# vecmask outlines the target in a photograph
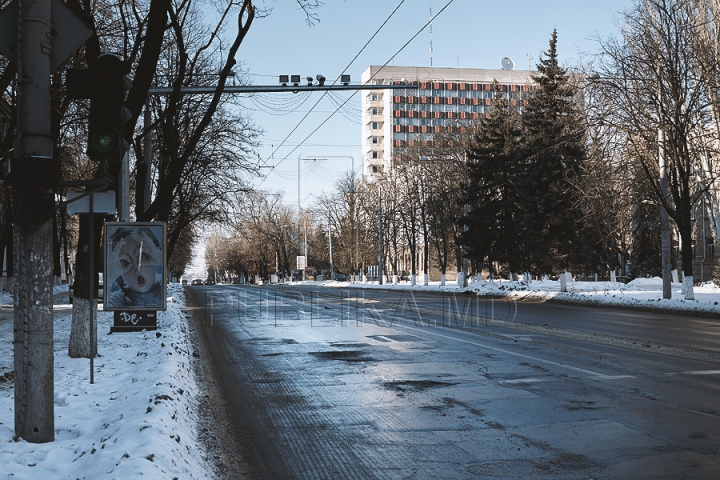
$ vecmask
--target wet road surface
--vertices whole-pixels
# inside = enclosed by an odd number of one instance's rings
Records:
[[[487,303],[460,321],[441,305],[441,295],[417,297],[414,304],[378,291],[338,293],[279,286],[271,288],[218,286],[188,288],[188,303],[207,340],[231,410],[230,422],[257,478],[339,479],[410,478],[424,479],[509,478],[720,477],[720,364],[711,339],[698,355],[655,346],[643,348],[627,342],[616,345],[504,326],[483,317]],[[521,304],[511,320],[534,323],[582,321],[609,334],[613,322],[631,325],[626,312],[590,309],[533,310],[531,305]],[[664,332],[652,341],[666,345]],[[708,319],[699,319],[693,329],[705,326]],[[624,339],[633,327],[623,326]]]

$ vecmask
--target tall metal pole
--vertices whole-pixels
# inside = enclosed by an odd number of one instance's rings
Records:
[[[462,282],[461,286],[464,288],[468,287],[468,268],[467,247],[463,244],[462,251]],[[463,196],[465,197],[467,193],[468,178],[467,171],[467,153],[464,153],[464,167]],[[467,222],[468,209],[467,198],[464,198],[463,213],[464,217],[463,226],[463,232],[467,232],[468,229]]]
[[[462,282],[461,286],[464,288],[468,287],[468,267],[467,248],[463,244],[462,251]],[[468,213],[468,206],[465,202],[463,209],[464,213],[464,217],[466,218]],[[468,228],[467,224],[464,221],[463,228],[463,232],[467,232]]]
[[[88,246],[89,264],[88,271],[90,271],[88,285],[88,301],[90,305],[89,313],[90,319],[90,383],[94,385],[94,358],[96,355],[96,337],[97,313],[94,296],[94,287],[96,275],[94,261],[94,243],[93,239],[94,233],[94,206],[93,201],[94,193],[89,195],[89,239]]]
[[[301,161],[304,155],[303,153],[298,156],[298,212],[302,217],[301,198]],[[322,158],[350,158],[353,177],[353,183],[354,181],[354,156],[344,156],[332,155],[330,156],[322,156]],[[306,266],[308,265],[307,258],[307,231],[305,225],[305,258]],[[330,259],[331,265],[331,278],[332,276],[332,258]],[[305,270],[303,270],[303,280],[305,280]]]
[[[54,441],[53,319],[52,298],[53,285],[52,238],[52,221],[47,221],[41,226],[32,226],[16,224],[13,228],[16,276],[14,318],[14,376],[15,437],[34,443]],[[17,50],[18,54],[18,138],[15,157],[42,156],[53,158],[53,141],[50,118],[51,40],[53,36],[50,0],[36,0],[32,2],[18,2]]]
[[[143,210],[148,210],[151,204],[152,165],[152,135],[150,129],[152,123],[151,118],[150,105],[149,98],[146,102],[144,112],[144,127],[145,133],[143,141],[144,141],[143,158],[147,168],[144,189],[144,201]]]
[[[333,278],[333,274],[334,270],[333,268],[332,249],[332,237],[331,228],[330,211],[328,211],[328,232],[329,248],[329,252],[330,274],[330,280],[334,279]]]
[[[379,190],[378,209],[378,221],[379,237],[378,260],[378,276],[379,284],[382,285],[383,283],[383,260],[384,256],[383,247],[383,222],[382,203],[382,199],[381,190]]]
[[[663,295],[663,299],[670,299],[672,295],[671,286],[672,279],[671,272],[671,245],[670,228],[668,214],[663,203],[661,201],[661,261],[663,288],[662,286]],[[661,192],[663,199],[667,200],[667,173],[665,153],[665,133],[661,127],[658,131],[659,155],[659,180]]]
[[[118,183],[118,193],[116,196],[118,199],[117,212],[118,210],[118,220],[122,222],[127,222],[129,219],[130,205],[130,198],[129,194],[130,190],[129,185],[129,152],[125,152],[122,158]],[[92,206],[92,194],[89,198]]]
[[[704,264],[706,260],[707,247],[706,244],[706,234],[705,215],[706,211],[705,200],[705,194],[703,193],[702,199],[702,203],[701,207],[702,209],[701,213],[701,217],[703,241],[703,256],[701,264],[701,278],[700,280],[701,284],[704,283]]]
[[[298,214],[302,217],[301,198],[301,189],[300,191],[301,179],[300,171],[301,167],[301,159],[302,155],[298,155]],[[302,275],[302,280],[305,281],[305,277],[307,264],[307,237],[306,230],[305,228],[304,248],[305,264],[303,268]]]
[[[353,177],[353,190],[351,193],[351,216],[353,220],[353,224],[355,240],[355,252],[354,267],[356,278],[356,282],[362,281],[362,273],[360,267],[359,242],[359,234],[357,201],[356,193],[357,193],[354,175]]]

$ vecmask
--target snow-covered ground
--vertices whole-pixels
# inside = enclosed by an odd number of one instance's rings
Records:
[[[55,441],[44,445],[13,441],[14,411],[13,389],[12,321],[0,321],[0,340],[5,347],[0,358],[0,464],[7,478],[30,479],[122,479],[139,477],[193,479],[213,478],[212,466],[205,460],[207,450],[198,438],[198,399],[202,396],[192,364],[194,351],[187,319],[180,309],[185,305],[182,288],[174,284],[168,287],[168,310],[158,315],[158,331],[148,332],[107,334],[113,321],[111,312],[99,312],[98,357],[95,362],[95,384],[89,384],[89,359],[69,359],[67,351],[71,320],[71,305],[64,303],[55,306]],[[685,301],[680,292],[681,284],[673,284],[673,300],[662,300],[660,278],[636,280],[628,284],[603,282],[569,282],[569,293],[560,293],[559,281],[536,281],[529,284],[485,281],[472,283],[470,288],[480,294],[507,295],[517,298],[528,297],[566,301],[639,306],[664,309],[720,313],[720,288],[711,284],[695,287],[695,301]],[[354,284],[366,288],[392,288],[459,291],[454,281],[444,286],[432,282],[429,286]],[[12,299],[6,294],[0,301],[11,314]],[[332,282],[335,287],[348,284]]]
[[[560,292],[560,281],[533,281],[529,284],[504,280],[471,282],[468,287],[479,295],[498,295],[516,299],[551,300],[574,303],[583,303],[591,305],[611,305],[675,311],[714,313],[720,314],[720,288],[709,282],[694,288],[694,300],[685,300],[681,292],[682,283],[672,283],[672,299],[662,299],[662,278],[655,277],[636,279],[629,283],[613,282],[571,281],[567,283],[568,292]],[[326,282],[327,286],[352,286],[366,288],[378,288],[412,290],[458,292],[462,290],[454,281],[447,281],[443,287],[439,282],[431,282],[426,286],[422,285],[422,279],[418,279],[416,286],[406,281],[395,283],[390,282],[381,286],[376,282],[351,284],[343,282]]]
[[[174,284],[168,287],[168,310],[158,314],[158,331],[108,334],[112,322],[112,312],[98,312],[98,355],[95,361],[94,385],[89,382],[89,359],[70,359],[67,350],[71,321],[71,304],[54,305],[55,375],[55,441],[42,445],[13,440],[14,418],[12,336],[12,321],[0,322],[0,340],[5,346],[0,361],[0,377],[7,379],[0,384],[0,464],[3,478],[32,479],[124,479],[141,477],[172,479],[200,479],[213,477],[212,470],[204,459],[206,449],[198,442],[197,399],[201,395],[191,363],[193,352],[186,319],[180,308],[185,305],[183,291]],[[12,301],[7,295],[0,302],[11,305]]]

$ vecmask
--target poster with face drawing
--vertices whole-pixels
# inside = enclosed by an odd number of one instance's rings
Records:
[[[165,223],[161,222],[140,223],[136,222],[110,222],[105,224],[105,261],[104,310],[166,310],[166,286],[165,282],[166,248]]]

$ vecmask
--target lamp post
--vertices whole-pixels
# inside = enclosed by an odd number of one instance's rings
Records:
[[[332,238],[331,221],[330,210],[328,210],[328,232],[329,252],[330,274],[330,280],[333,280],[333,274],[334,272],[332,254]]]
[[[463,201],[463,233],[467,232],[468,228],[467,223],[468,208],[467,199],[465,198],[467,189],[467,153],[463,152]],[[468,268],[467,247],[463,243],[462,250],[462,264],[461,281],[457,283],[464,288],[468,288]]]
[[[315,161],[329,159],[347,158],[351,159],[351,170],[354,176],[354,157],[349,155],[327,155],[309,156],[301,153],[298,157],[298,211],[301,216],[302,214],[301,199],[301,163],[302,159]],[[307,267],[307,228],[305,222],[305,234],[304,249],[305,263]],[[305,281],[305,271],[303,268],[302,277]],[[332,275],[332,268],[331,270],[331,277]]]
[[[663,299],[670,299],[672,295],[671,286],[672,279],[671,272],[671,244],[670,229],[668,213],[662,201],[660,205],[661,213],[661,266],[663,285]],[[665,154],[665,131],[659,126],[658,131],[659,155],[659,181],[661,193],[664,199],[667,199],[667,172]]]
[[[383,223],[382,202],[382,198],[381,189],[378,189],[378,229],[379,237],[378,260],[378,281],[379,285],[383,285],[383,260],[384,256],[383,247]]]

